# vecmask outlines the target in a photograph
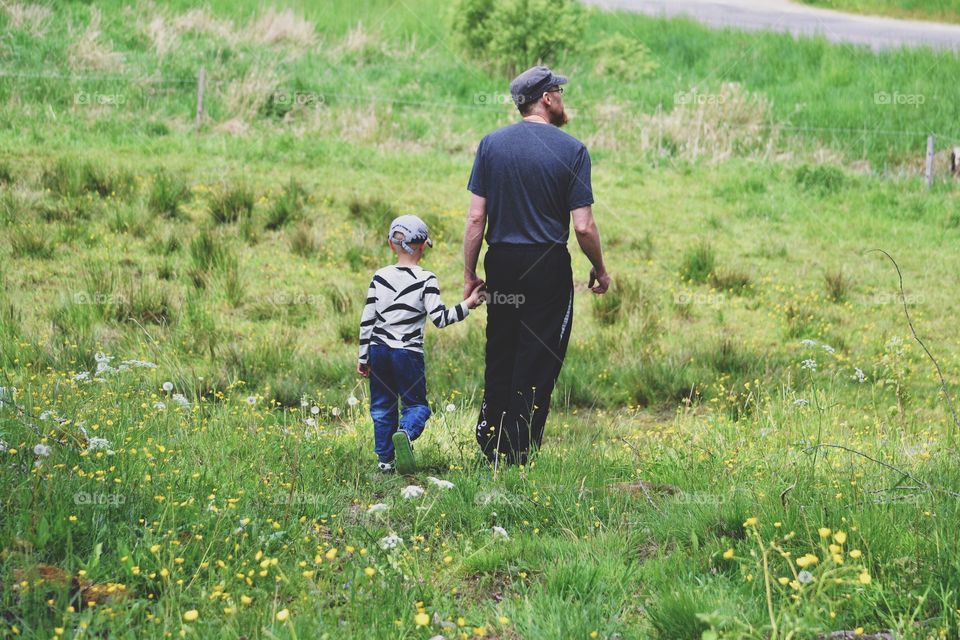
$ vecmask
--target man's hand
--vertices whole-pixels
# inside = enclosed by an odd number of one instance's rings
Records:
[[[365,378],[368,378],[370,374],[370,367],[368,363],[358,362],[357,366],[357,370],[358,374]]]
[[[598,273],[595,267],[591,268],[588,286],[594,294],[603,294],[608,290],[611,283],[611,277],[606,270]]]
[[[463,295],[465,300],[469,299],[474,290],[485,285],[485,282],[474,273],[465,273],[464,278],[464,291]]]

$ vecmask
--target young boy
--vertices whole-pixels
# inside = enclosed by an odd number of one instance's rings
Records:
[[[370,379],[370,408],[374,426],[375,451],[379,459],[378,468],[384,472],[396,470],[406,475],[416,470],[411,442],[420,436],[431,413],[427,402],[423,342],[423,332],[427,316],[439,329],[462,320],[481,303],[481,284],[475,288],[467,299],[447,310],[442,301],[436,276],[418,266],[427,246],[432,247],[426,224],[415,215],[402,215],[391,223],[387,244],[397,256],[397,263],[380,269],[372,277],[360,323],[358,373]],[[398,423],[398,397],[403,404]]]

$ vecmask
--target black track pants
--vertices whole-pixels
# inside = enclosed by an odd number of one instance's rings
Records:
[[[512,245],[494,244],[487,250],[484,260],[487,295],[486,362],[484,398],[476,432],[478,442],[485,455],[492,460],[500,451],[510,463],[525,464],[529,450],[540,445],[549,408],[551,394],[563,363],[571,330],[573,310],[573,287],[570,257],[565,245]]]

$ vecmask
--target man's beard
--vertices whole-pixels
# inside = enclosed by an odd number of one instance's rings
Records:
[[[569,122],[569,118],[565,110],[561,108],[561,110],[559,113],[552,110],[548,112],[549,116],[549,123],[559,128],[562,127]]]

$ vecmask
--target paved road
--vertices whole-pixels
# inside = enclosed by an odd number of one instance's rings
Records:
[[[603,8],[617,8],[658,16],[685,16],[714,27],[731,27],[752,30],[772,30],[790,33],[796,36],[822,35],[830,41],[868,45],[876,50],[902,46],[927,46],[938,48],[960,50],[960,25],[848,14],[781,0],[583,0],[587,3]]]

